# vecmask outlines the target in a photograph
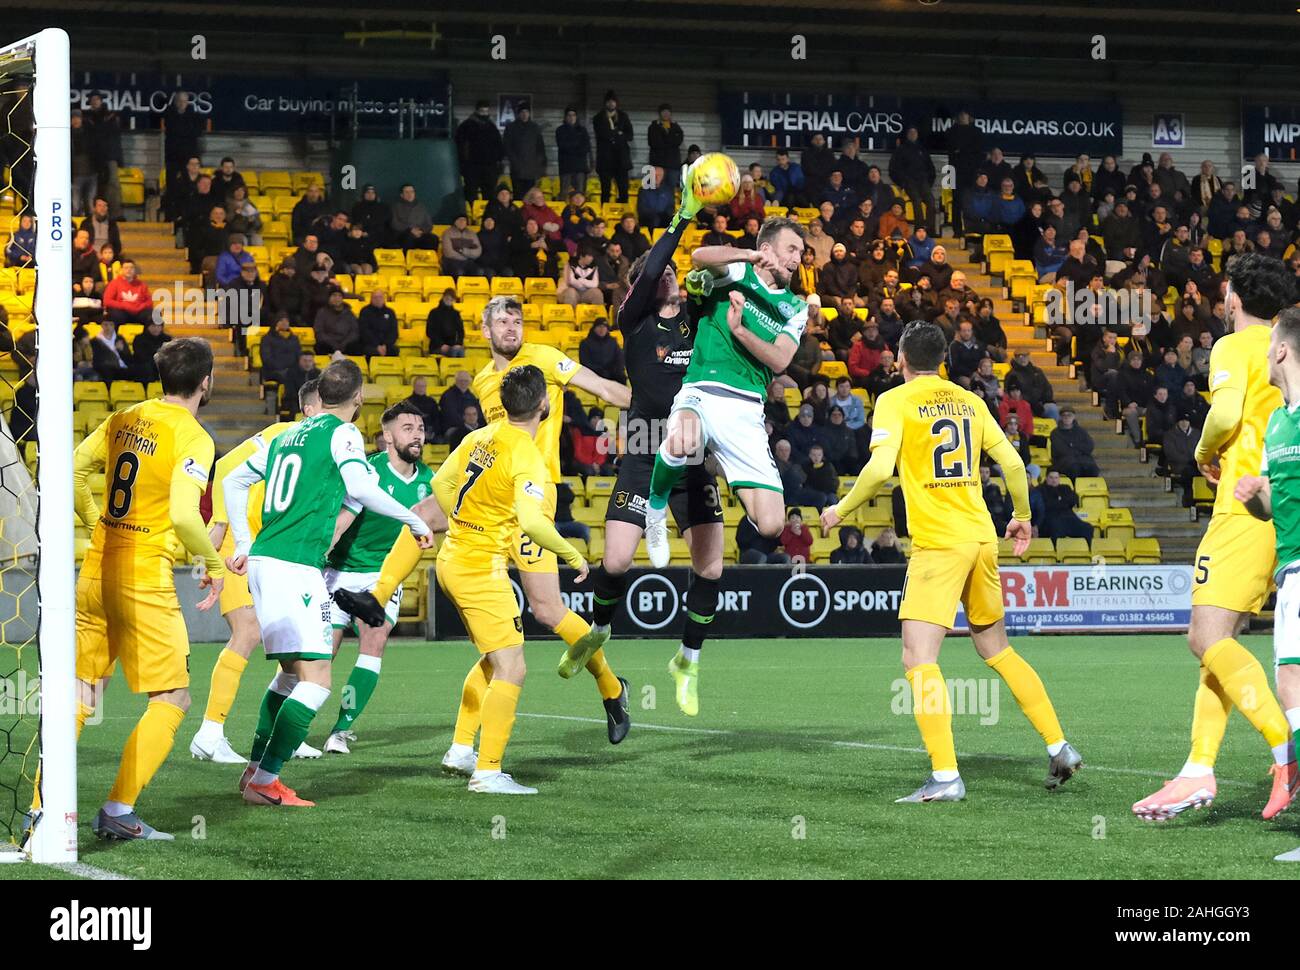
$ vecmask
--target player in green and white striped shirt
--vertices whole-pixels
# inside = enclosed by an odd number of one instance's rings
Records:
[[[1266,428],[1260,476],[1241,476],[1232,494],[1257,518],[1275,521],[1277,569],[1273,579],[1277,587],[1273,638],[1277,695],[1294,737],[1300,730],[1300,308],[1289,307],[1279,315],[1271,333],[1269,347],[1269,382],[1281,390],[1285,405],[1273,412]],[[1300,861],[1300,848],[1286,854],[1285,861]],[[1289,791],[1293,801],[1300,788],[1299,781]]]
[[[404,526],[399,521],[363,508],[351,498],[346,498],[335,529],[339,537],[330,553],[324,575],[330,596],[340,587],[355,592],[370,592],[378,582],[383,562]],[[343,691],[339,715],[323,748],[325,753],[349,754],[348,742],[356,739],[352,729],[377,686],[385,645],[398,618],[403,588],[399,586],[385,607],[386,623],[377,629],[348,614],[335,600],[332,604],[333,649],[336,656],[346,630],[355,626],[359,631],[359,655]],[[420,460],[424,442],[423,413],[408,400],[393,405],[381,417],[387,448],[369,457],[368,462],[377,474],[379,487],[407,508],[414,508],[432,494],[433,471]],[[445,517],[440,525],[433,525],[435,531],[445,530]]]
[[[329,696],[332,650],[331,601],[321,571],[334,540],[336,523],[344,497],[408,525],[424,547],[432,547],[431,528],[417,515],[380,489],[374,470],[365,460],[364,442],[353,421],[362,403],[363,376],[357,364],[344,359],[331,364],[320,377],[321,411],[278,436],[268,449],[254,454],[223,480],[229,522],[235,541],[235,554],[227,561],[231,571],[247,575],[266,655],[280,663],[281,671],[264,696],[250,761],[239,786],[247,803],[276,806],[312,806],[279,780],[280,768],[305,739],[313,716]],[[249,488],[266,478],[261,531],[253,542],[247,514]]]

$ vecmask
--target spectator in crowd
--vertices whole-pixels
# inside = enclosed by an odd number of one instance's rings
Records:
[[[515,195],[522,198],[531,187],[546,174],[546,150],[541,127],[532,119],[530,105],[522,104],[517,107],[514,119],[507,124],[501,137],[504,153],[509,162],[512,187]]]
[[[872,338],[879,342],[879,330],[877,325],[869,320],[864,324],[853,311],[852,302],[846,299],[842,301],[839,309],[827,327],[827,337],[834,359],[847,361],[855,342],[870,328]],[[826,316],[819,314],[824,321]]]
[[[79,228],[85,229],[90,233],[92,245],[98,250],[109,244],[119,257],[123,254],[119,225],[119,221],[111,216],[108,201],[102,196],[97,196],[94,201],[91,213],[80,224]],[[31,230],[31,218],[28,214],[20,220],[20,233],[24,222]],[[34,231],[30,237],[33,247],[35,238]]]
[[[810,447],[807,458],[802,462],[806,488],[823,496],[822,502],[816,503],[819,508],[836,503],[839,485],[837,466],[827,459],[824,446],[820,443],[815,443]]]
[[[79,324],[98,323],[103,317],[102,292],[92,277],[86,276],[73,285],[73,300],[72,305],[74,318]],[[12,347],[12,337],[8,335],[7,325],[8,325],[7,311],[0,304],[0,320],[4,325],[4,331],[8,339],[2,342]]]
[[[1141,447],[1140,419],[1151,399],[1156,382],[1150,371],[1144,369],[1144,358],[1140,352],[1130,352],[1126,366],[1121,371],[1117,380],[1117,401],[1130,437],[1136,447]]]
[[[1010,417],[1014,416],[1017,420],[1020,428],[1024,429],[1027,434],[1032,433],[1033,423],[1033,416],[1029,403],[1023,399],[1021,386],[1018,380],[1012,377],[1008,377],[1004,384],[1004,393],[999,403],[999,422],[1005,428]]]
[[[456,291],[451,288],[445,289],[437,306],[430,310],[426,320],[426,334],[429,346],[429,353],[442,356],[464,357],[464,325],[461,315],[455,307]]]
[[[777,379],[772,381],[767,387],[767,397],[764,403],[764,413],[765,419],[772,424],[774,431],[779,432],[787,426],[790,420],[788,408],[785,402],[785,385]]]
[[[820,269],[830,260],[832,248],[836,241],[824,231],[824,226],[822,218],[815,218],[809,223],[808,234],[805,243],[807,247],[813,250],[816,255],[814,264]]]
[[[151,317],[147,322],[143,331],[134,338],[131,347],[132,357],[136,364],[143,382],[159,380],[158,370],[153,357],[172,337],[164,332],[163,323],[159,318]]]
[[[452,224],[443,235],[441,246],[441,266],[444,273],[456,279],[463,275],[484,276],[489,272],[478,261],[482,253],[482,248],[476,233],[468,227],[468,218],[462,213],[457,215]]]
[[[566,195],[575,190],[585,191],[589,173],[593,168],[590,136],[585,126],[580,123],[576,109],[572,104],[565,108],[564,121],[556,128],[555,137],[561,193]]]
[[[84,123],[82,112],[78,110],[72,110],[70,118],[70,139],[73,217],[85,216],[90,212],[97,190],[97,171],[93,155],[92,134]]]
[[[821,193],[828,183],[830,175],[835,166],[834,153],[827,144],[825,135],[819,131],[811,136],[809,145],[801,151],[800,163],[804,173],[806,198],[810,201],[819,200]]]
[[[293,325],[301,325],[303,321],[304,294],[298,275],[297,267],[293,257],[286,255],[268,283],[267,300],[269,313],[275,318],[284,315]]]
[[[1028,211],[1027,206],[1023,198],[1016,193],[1014,180],[1009,176],[1001,179],[999,184],[1000,193],[995,201],[994,214],[995,227],[1001,232],[1010,232],[1024,220]]]
[[[776,165],[769,174],[774,191],[772,199],[780,205],[787,207],[805,206],[809,200],[805,192],[806,181],[804,172],[800,165],[791,161],[788,149],[778,148],[776,152]]]
[[[634,137],[632,125],[627,113],[621,109],[615,92],[611,90],[605,93],[603,109],[595,114],[592,121],[593,136],[596,146],[596,170],[601,182],[602,205],[611,202],[611,182],[617,189],[617,202],[625,204],[628,200],[628,172],[631,167],[631,147]]]
[[[285,315],[281,315],[276,319],[274,328],[266,334],[259,345],[261,361],[261,379],[263,383],[274,382],[282,384],[286,383],[288,375],[295,366],[302,352],[299,338],[292,331],[290,318]]]
[[[99,250],[96,268],[96,279],[101,290],[120,273],[121,265],[117,259],[113,247],[109,244],[104,244]]]
[[[912,224],[906,219],[902,200],[894,200],[880,217],[877,230],[881,238],[899,241],[901,247],[901,242],[906,241],[912,234]],[[905,262],[900,259],[900,266]]]
[[[375,356],[398,356],[397,342],[399,326],[397,315],[392,308],[387,305],[387,293],[381,286],[372,291],[369,304],[361,309],[358,319],[358,324],[362,353],[368,358]]]
[[[245,237],[239,234],[233,233],[229,236],[226,250],[219,256],[215,271],[215,279],[218,287],[225,287],[233,283],[240,275],[241,267],[246,264],[254,264],[253,256],[244,250],[246,241]]]
[[[1037,201],[1027,202],[1025,215],[1009,230],[1016,259],[1032,261],[1035,248],[1041,238],[1042,229],[1045,224],[1043,204]]]
[[[558,294],[559,301],[575,307],[579,303],[604,305],[604,297],[600,288],[599,271],[595,264],[595,255],[590,249],[579,253],[577,259],[571,259],[565,271],[563,284]]]
[[[303,238],[298,248],[291,256],[295,266],[297,278],[304,279],[319,265],[329,265],[328,274],[332,274],[332,258],[321,249],[318,237],[315,232],[308,232]]]
[[[455,137],[466,201],[472,203],[480,196],[486,200],[493,196],[501,170],[501,164],[506,155],[504,142],[496,121],[491,115],[491,104],[486,100],[478,100],[474,112],[457,127]]]
[[[1168,388],[1158,385],[1153,392],[1152,403],[1148,406],[1145,416],[1145,442],[1148,446],[1153,445],[1160,447],[1163,441],[1165,433],[1175,425],[1178,417],[1178,412]]]
[[[672,119],[672,109],[670,103],[659,104],[657,119],[649,125],[647,133],[648,161],[651,166],[662,168],[664,173],[663,182],[667,185],[669,193],[679,184],[682,164],[682,146],[684,139],[683,129]]]
[[[815,250],[810,247],[806,247],[802,255],[799,269],[791,284],[791,289],[798,295],[805,297],[818,291],[820,280],[820,270],[817,265]]]
[[[1124,174],[1118,167],[1116,158],[1112,155],[1106,155],[1097,171],[1092,176],[1089,192],[1095,204],[1100,202],[1109,192],[1117,198],[1122,194],[1126,181]]]
[[[963,318],[957,325],[957,331],[949,347],[948,360],[948,379],[969,389],[973,376],[979,368],[981,360],[987,359],[987,349],[975,338],[973,322]]]
[[[24,213],[19,220],[19,227],[14,232],[5,250],[5,265],[9,267],[36,268],[36,236],[33,217],[28,213]]]
[[[945,337],[950,341],[955,339],[959,326],[963,321],[959,300],[955,297],[948,297],[943,303],[944,311],[932,320],[943,329]]]
[[[1244,200],[1247,204],[1261,208],[1271,200],[1273,189],[1282,184],[1270,170],[1271,161],[1267,154],[1261,153],[1255,157],[1253,175],[1253,187],[1245,192]]]
[[[1208,378],[1210,367],[1210,356],[1214,338],[1209,330],[1202,330],[1198,335],[1198,342],[1191,352],[1191,367],[1189,371],[1189,375],[1195,383],[1196,388],[1200,391],[1208,390]]]
[[[281,417],[287,416],[291,419],[300,413],[299,394],[302,386],[310,381],[319,379],[322,373],[316,366],[315,356],[312,351],[302,349],[297,358],[297,364],[288,372],[283,383],[280,398]]]
[[[811,561],[811,549],[813,541],[812,532],[803,526],[801,509],[792,506],[787,512],[787,523],[780,536],[781,547],[787,555],[790,563],[807,563]]]
[[[192,155],[181,163],[181,168],[174,178],[169,176],[162,198],[162,207],[165,217],[173,223],[173,230],[179,235],[183,230],[191,200],[199,191],[201,183],[206,185],[210,195],[211,179],[202,175],[200,158]],[[183,237],[177,243],[184,245]]]
[[[445,390],[440,399],[440,406],[442,414],[442,423],[448,434],[455,428],[462,426],[465,411],[469,406],[479,407],[478,400],[471,390],[472,377],[468,371],[461,370],[456,373],[452,385]]]
[[[326,355],[338,351],[351,356],[362,352],[359,323],[350,305],[345,302],[343,292],[336,287],[331,290],[328,304],[317,311],[314,321],[315,349],[317,354]]]
[[[103,305],[111,321],[117,326],[129,323],[144,324],[152,318],[153,301],[148,285],[138,276],[136,264],[130,259],[122,263],[121,273],[110,282],[104,290]]]
[[[838,533],[840,546],[832,551],[829,558],[830,564],[863,564],[872,562],[870,555],[863,543],[863,537],[861,531],[853,526],[841,526]]]
[[[869,169],[866,163],[859,157],[860,145],[860,139],[856,136],[851,135],[845,137],[841,144],[841,153],[834,168],[842,173],[845,184],[860,198],[867,182]]]
[[[726,215],[719,213],[712,218],[712,228],[702,237],[701,245],[708,246],[734,246],[737,240],[727,230],[727,219]]]
[[[747,173],[741,176],[737,194],[727,206],[729,215],[728,228],[732,230],[744,228],[746,221],[751,218],[759,220],[760,226],[766,215],[764,201],[755,184],[753,177]]]
[[[847,218],[856,208],[858,201],[858,197],[854,191],[846,185],[843,173],[837,169],[830,172],[826,186],[818,199],[819,206],[829,202],[833,209],[833,219],[837,221],[843,218]],[[832,226],[827,225],[829,231]]]
[[[231,233],[238,233],[246,237],[249,245],[262,245],[262,237],[263,222],[259,209],[249,200],[246,186],[238,185],[226,199],[226,206]]]
[[[312,268],[300,285],[303,303],[303,325],[313,325],[319,310],[329,305],[331,292],[339,287],[329,278],[329,269],[325,262],[329,258],[321,254],[322,263]]]
[[[1202,214],[1206,213],[1215,196],[1222,191],[1223,182],[1215,173],[1215,167],[1212,161],[1204,160],[1201,164],[1199,173],[1191,181],[1188,192],[1189,199],[1195,210]]]
[[[985,504],[988,509],[997,535],[1002,537],[1012,516],[1012,510],[1003,487],[992,479],[990,464],[981,462],[979,470],[982,496]]]
[[[820,371],[824,355],[820,345],[826,338],[825,319],[821,316],[819,305],[815,302],[810,304],[808,322],[783,378],[794,381],[801,391],[805,391],[812,385]]]
[[[642,187],[638,195],[636,218],[649,229],[666,228],[676,207],[673,187],[663,167],[655,166],[651,172],[652,185]]]
[[[184,176],[187,161],[199,154],[199,138],[205,123],[193,108],[188,93],[181,91],[175,93],[164,115],[164,158],[168,184]]]
[[[862,457],[867,452],[866,441],[868,434],[864,428],[852,429],[846,422],[845,413],[840,406],[832,404],[829,409],[827,422],[822,428],[822,442],[826,460],[838,471],[845,474],[856,474],[863,464]]]
[[[259,278],[256,264],[250,261],[241,265],[239,276],[227,286],[219,291],[218,309],[219,325],[233,328],[232,338],[238,354],[242,355],[247,352],[246,333],[248,328],[263,325],[270,319],[267,296],[268,286]]]
[[[317,221],[332,214],[329,203],[324,196],[323,186],[313,182],[307,188],[303,197],[294,206],[291,213],[291,230],[295,244],[301,244],[303,239]]]
[[[1001,400],[1002,392],[1000,382],[993,369],[993,360],[986,356],[980,360],[975,374],[971,376],[970,381],[971,390],[976,391],[989,403],[992,411],[996,414]]]
[[[398,200],[392,204],[389,224],[393,245],[405,249],[410,249],[413,243],[431,232],[433,223],[432,217],[425,205],[417,199],[414,185],[407,183],[401,187]],[[484,192],[485,198],[490,197],[491,187]]]
[[[752,521],[746,515],[738,523],[735,536],[742,564],[788,564],[791,558],[781,550],[781,537],[766,538],[760,534]]]
[[[407,400],[419,410],[423,419],[425,444],[437,442],[442,438],[442,416],[438,401],[428,393],[427,378],[419,375],[412,382],[412,391]]]
[[[90,275],[103,283],[99,267],[99,252],[92,244],[89,229],[79,229],[73,234],[72,251],[72,278],[76,280]]]
[[[346,263],[343,250],[348,228],[348,214],[344,211],[340,210],[325,214],[317,219],[310,228],[309,233],[317,238],[319,250],[328,254],[335,264]]]
[[[1182,501],[1185,508],[1192,504],[1192,482],[1197,470],[1195,455],[1196,446],[1199,439],[1199,429],[1193,427],[1187,413],[1182,413],[1177,418],[1175,425],[1166,431],[1161,440],[1161,459],[1171,478],[1182,489]]]
[[[374,184],[365,184],[362,190],[361,197],[354,205],[349,216],[350,225],[361,227],[365,235],[377,245],[381,245],[386,242],[391,216],[391,208],[381,200]]]
[[[213,187],[220,197],[227,198],[238,188],[246,188],[246,184],[242,174],[238,173],[233,157],[227,156],[222,158],[218,168],[213,177]]]
[[[851,299],[855,306],[865,306],[867,301],[858,293],[858,267],[849,260],[847,246],[838,242],[833,245],[830,260],[823,268],[820,275],[818,295],[825,301],[834,304],[845,298]]]
[[[815,423],[815,414],[813,405],[806,402],[800,406],[796,420],[787,427],[784,437],[790,443],[794,460],[800,464],[808,456],[813,445],[821,443],[821,430]]]
[[[204,271],[205,260],[213,260],[212,266],[228,248],[229,238],[229,228],[226,221],[226,212],[223,205],[213,205],[210,210],[206,222],[196,225],[191,233],[187,234],[190,269],[191,273],[196,274]]]
[[[1120,368],[1123,362],[1122,352],[1118,348],[1117,335],[1113,330],[1107,329],[1102,332],[1101,340],[1093,349],[1090,356],[1090,385],[1103,399],[1104,413],[1107,418],[1113,419],[1118,416],[1117,403],[1117,385]]]
[[[1072,479],[1081,476],[1097,476],[1101,473],[1093,455],[1094,443],[1087,430],[1077,424],[1074,411],[1067,408],[1061,411],[1058,425],[1052,432],[1050,438],[1052,461],[1053,466]]]
[[[558,250],[563,248],[563,244],[550,239],[536,220],[531,217],[525,220],[524,229],[510,240],[510,264],[513,274],[521,279],[544,276],[554,279],[557,271],[558,257]]]
[[[1033,259],[1035,270],[1038,274],[1038,283],[1049,284],[1056,282],[1057,274],[1070,254],[1068,247],[1059,243],[1057,239],[1057,227],[1050,223],[1045,225],[1038,241],[1034,246]]]
[[[1164,352],[1162,363],[1156,368],[1155,375],[1156,384],[1167,388],[1171,394],[1179,393],[1188,376],[1185,370],[1178,362],[1178,351],[1173,348],[1169,348]]]
[[[608,380],[621,384],[626,383],[626,371],[622,349],[610,333],[609,323],[603,316],[594,321],[588,335],[579,344],[579,357],[581,365]]]
[[[621,219],[611,238],[610,243],[618,242],[621,247],[622,255],[632,263],[651,247],[651,243],[644,230],[640,227],[637,217],[631,213],[625,213]]]
[[[571,256],[576,255],[581,241],[589,236],[590,227],[596,223],[599,218],[594,209],[588,205],[584,194],[580,191],[572,192],[561,216],[561,234],[565,245],[568,249]]]
[[[1048,471],[1045,482],[1038,489],[1045,505],[1043,525],[1039,534],[1054,540],[1067,537],[1080,538],[1091,541],[1094,533],[1093,526],[1081,520],[1074,511],[1079,504],[1077,495],[1070,486],[1061,483],[1060,472],[1053,468]]]
[[[1179,416],[1186,416],[1193,427],[1199,432],[1204,425],[1205,418],[1209,411],[1209,404],[1197,389],[1193,380],[1186,380],[1183,385],[1181,394],[1177,397],[1176,406]]]
[[[110,384],[116,380],[141,380],[140,375],[133,365],[132,357],[124,339],[117,333],[116,326],[111,317],[103,321],[100,331],[91,341],[93,367],[98,379]]]
[[[872,563],[886,565],[904,564],[906,559],[898,539],[898,535],[893,528],[886,526],[880,532],[870,548]],[[901,489],[894,490],[901,496]]]
[[[1231,236],[1236,226],[1237,213],[1242,201],[1238,196],[1236,184],[1225,180],[1208,204],[1206,214],[1207,228],[1211,238],[1224,239]]]
[[[1020,387],[1024,398],[1028,403],[1034,415],[1047,417],[1055,420],[1059,420],[1059,410],[1054,401],[1054,392],[1050,379],[1030,358],[1028,351],[1019,348],[1012,362],[1009,377],[1014,376]]]
[[[959,211],[955,205],[954,212],[959,212],[964,233],[984,235],[996,231],[999,221],[997,193],[990,187],[988,172],[980,171],[975,174],[973,184],[961,193],[962,199]]]
[[[604,252],[597,260],[597,265],[601,288],[612,315],[618,311],[629,289],[628,276],[631,264],[624,254],[621,244],[615,241],[609,241]]]
[[[877,322],[882,338],[891,349],[896,349],[906,323],[896,310],[894,298],[886,296],[878,301],[876,313],[870,318]]]
[[[873,400],[886,391],[901,385],[904,381],[901,371],[896,363],[895,356],[892,351],[887,350],[881,353],[880,364],[869,376],[863,385]]]
[[[933,211],[933,184],[936,174],[934,165],[928,152],[919,140],[919,130],[914,126],[909,126],[892,155],[889,164],[889,176],[892,183],[902,189],[912,201],[919,225],[925,225],[932,234],[935,230]]]
[[[477,236],[481,250],[477,263],[489,278],[501,275],[509,275],[509,234],[501,228],[496,217],[484,213]]]
[[[455,450],[466,436],[482,426],[482,417],[479,405],[471,404],[466,406],[454,425],[447,430],[447,442],[451,449]]]
[[[917,278],[928,277],[934,289],[938,292],[948,288],[954,275],[953,267],[947,262],[946,249],[943,245],[935,245],[931,252],[930,259],[916,269]]]

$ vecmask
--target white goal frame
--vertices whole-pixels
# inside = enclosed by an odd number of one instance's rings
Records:
[[[51,864],[77,861],[75,621],[75,575],[72,470],[73,437],[72,366],[70,323],[72,316],[69,97],[70,86],[69,34],[58,28],[50,28],[0,49],[0,56],[21,49],[30,50],[35,70],[31,89],[35,127],[34,150],[35,172],[31,204],[36,220],[38,273],[34,309],[37,326],[38,441],[38,549],[37,600],[39,604],[40,721],[39,744],[41,816],[28,846],[33,862]]]

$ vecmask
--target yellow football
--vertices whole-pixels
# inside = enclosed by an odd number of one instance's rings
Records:
[[[724,153],[712,152],[701,156],[691,168],[691,187],[694,195],[703,205],[721,205],[730,202],[739,190],[740,174],[737,166],[733,159]]]

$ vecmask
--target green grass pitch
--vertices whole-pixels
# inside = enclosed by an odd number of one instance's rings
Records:
[[[1158,826],[1132,819],[1128,807],[1178,769],[1186,755],[1196,667],[1179,636],[1018,637],[1016,647],[1038,668],[1087,767],[1057,794],[1044,791],[1045,750],[1005,688],[1000,689],[997,723],[982,725],[979,712],[959,714],[953,723],[969,798],[961,804],[895,805],[929,770],[910,712],[895,713],[895,683],[901,675],[897,640],[714,640],[704,650],[700,716],[690,720],[677,711],[665,666],[676,645],[667,641],[615,641],[608,650],[617,671],[631,681],[634,730],[620,747],[608,745],[598,695],[589,676],[564,683],[553,674],[559,643],[536,642],[505,768],[541,791],[533,798],[470,795],[462,780],[441,776],[436,765],[449,742],[462,676],[475,655],[468,643],[393,642],[375,699],[359,721],[352,755],[290,764],[285,780],[320,805],[312,810],[247,808],[234,791],[240,768],[191,761],[187,746],[201,716],[216,645],[193,649],[194,704],[171,756],[140,802],[142,817],[178,838],[171,844],[102,844],[87,829],[112,780],[120,747],[143,705],[117,679],[106,698],[106,719],[82,736],[80,777],[83,863],[138,878],[498,878],[503,877],[774,878],[1293,878],[1295,870],[1271,858],[1300,844],[1300,810],[1268,824],[1257,817],[1268,795],[1268,750],[1242,717],[1233,715],[1218,766],[1219,800],[1212,807]],[[237,749],[247,752],[260,695],[273,670],[257,653],[226,731]],[[952,637],[941,660],[948,679],[985,678],[985,700],[993,679],[964,638]],[[336,695],[316,719],[311,739],[319,747],[332,723],[356,646],[346,644],[336,668]],[[33,866],[0,866],[0,878],[50,875]],[[1268,664],[1267,637],[1250,637],[1248,646]]]

